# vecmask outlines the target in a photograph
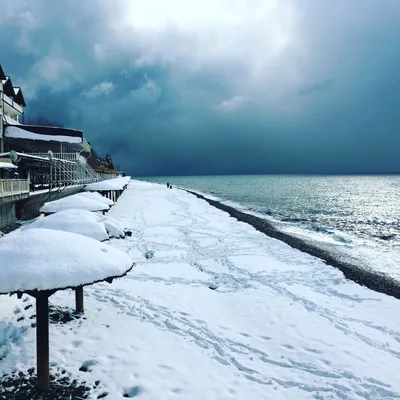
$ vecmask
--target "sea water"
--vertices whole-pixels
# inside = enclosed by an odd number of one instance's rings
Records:
[[[337,257],[363,267],[387,274],[400,281],[400,175],[378,176],[309,176],[287,175],[252,175],[250,176],[209,176],[145,178],[147,180],[162,183],[168,182],[173,185],[197,191],[241,210],[266,218],[280,230],[314,244],[332,253]]]

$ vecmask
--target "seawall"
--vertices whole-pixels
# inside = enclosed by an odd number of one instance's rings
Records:
[[[8,232],[14,229],[18,226],[17,223],[18,220],[22,221],[32,219],[38,217],[40,214],[40,209],[44,204],[46,202],[55,200],[66,197],[79,192],[82,191],[83,186],[79,185],[80,186],[71,186],[59,191],[53,191],[50,196],[48,191],[31,192],[29,197],[24,199],[11,201],[0,204],[0,231]]]

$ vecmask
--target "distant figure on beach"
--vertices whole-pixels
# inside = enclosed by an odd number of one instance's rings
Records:
[[[169,185],[169,188],[172,189],[172,185]]]
[[[168,184],[167,182],[167,188],[171,187],[170,186],[169,182]]]

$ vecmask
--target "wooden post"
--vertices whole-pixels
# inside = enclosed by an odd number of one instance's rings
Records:
[[[83,313],[84,311],[84,304],[83,287],[81,286],[79,286],[75,288],[75,294],[76,308],[76,312],[79,313]]]
[[[36,328],[37,360],[37,385],[39,390],[45,391],[49,391],[49,312],[48,293],[41,291],[36,294],[36,318],[37,324]]]

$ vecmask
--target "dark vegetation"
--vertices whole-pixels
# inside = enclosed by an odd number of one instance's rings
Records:
[[[64,127],[64,125],[60,122],[49,118],[42,114],[37,114],[39,115],[31,116],[24,116],[23,119],[23,123],[27,125],[50,126],[59,127]]]

